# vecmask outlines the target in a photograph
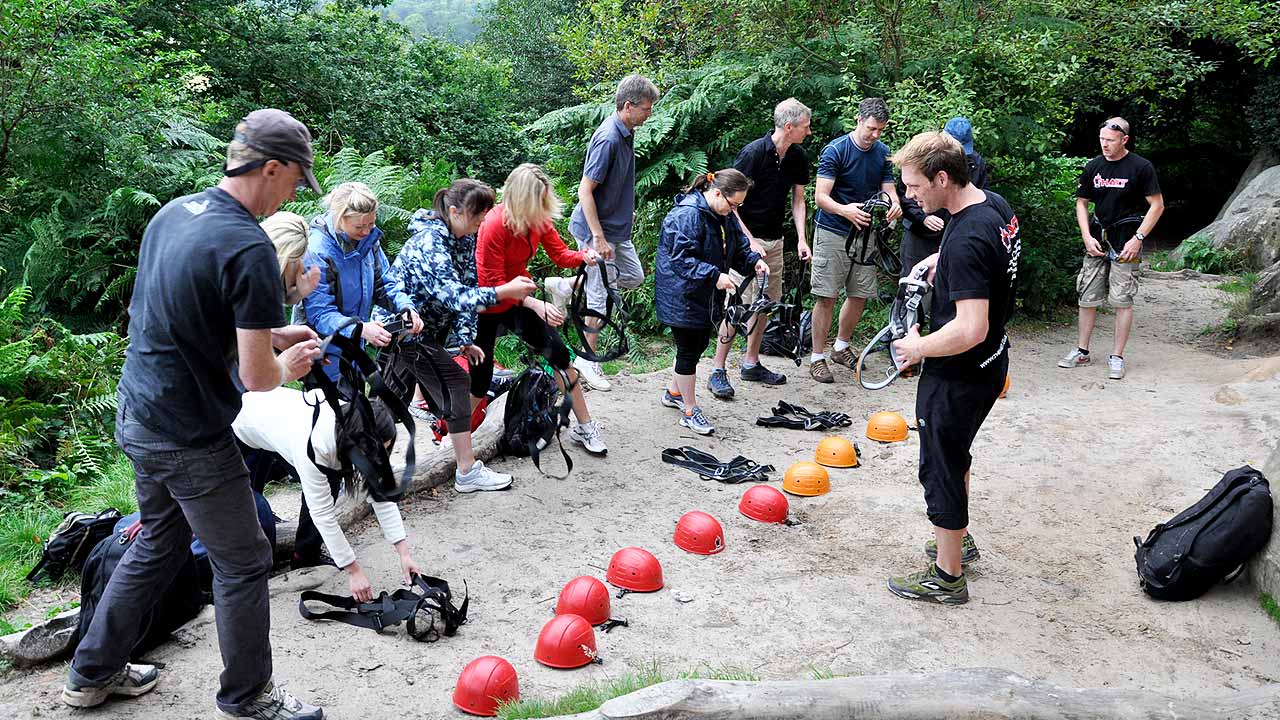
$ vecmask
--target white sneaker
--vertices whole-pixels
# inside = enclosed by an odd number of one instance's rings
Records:
[[[572,428],[569,435],[571,439],[580,443],[590,453],[602,455],[607,453],[607,447],[604,441],[599,425],[593,420],[585,424],[579,423]]]
[[[1072,368],[1087,365],[1091,362],[1091,356],[1080,351],[1080,348],[1074,348],[1058,362],[1058,367],[1065,368]]]
[[[573,366],[579,373],[579,380],[586,388],[601,391],[611,391],[611,384],[604,375],[599,363],[589,361],[579,357],[574,359]]]
[[[549,276],[544,279],[544,288],[553,305],[563,313],[567,313],[567,309],[572,297],[573,287],[573,279],[559,276]]]
[[[1125,371],[1125,363],[1123,358],[1116,355],[1110,355],[1108,360],[1109,370],[1108,378],[1114,380],[1124,379]]]
[[[506,489],[512,484],[512,476],[507,474],[499,473],[487,468],[482,461],[476,460],[472,468],[466,474],[455,470],[455,490],[460,493],[469,493],[479,491],[494,491]]]
[[[146,664],[126,663],[126,665],[102,686],[77,686],[68,679],[62,692],[62,701],[68,705],[79,708],[90,708],[103,704],[111,694],[132,697],[149,693],[158,683],[158,671],[155,666]]]

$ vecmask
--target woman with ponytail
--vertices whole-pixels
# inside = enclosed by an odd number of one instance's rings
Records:
[[[719,317],[713,317],[713,307],[721,304],[723,292],[735,290],[735,284],[728,273],[732,269],[745,276],[767,272],[767,262],[751,248],[733,212],[745,199],[752,182],[737,169],[726,169],[699,176],[687,191],[676,196],[676,205],[665,218],[659,239],[655,264],[655,294],[658,319],[671,330],[676,346],[673,378],[662,399],[662,404],[682,411],[679,424],[706,436],[715,430],[696,401],[696,370],[698,360],[706,350]]]
[[[478,312],[502,301],[520,301],[537,289],[531,278],[520,276],[497,286],[479,286],[476,265],[476,232],[496,199],[492,187],[472,179],[459,179],[436,193],[432,210],[418,209],[409,224],[411,236],[392,265],[421,316],[424,330],[415,338],[402,339],[398,360],[408,363],[416,379],[439,408],[446,423],[457,462],[454,487],[459,493],[504,489],[513,482],[510,475],[493,472],[474,456],[471,439],[472,407],[468,375],[444,348],[452,335],[471,364],[484,362],[487,353],[475,344]]]

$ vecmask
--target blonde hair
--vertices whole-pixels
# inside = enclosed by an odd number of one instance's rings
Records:
[[[899,167],[910,166],[920,171],[931,183],[939,172],[946,172],[953,183],[961,187],[969,185],[969,174],[968,161],[961,143],[948,133],[940,131],[919,133],[889,159]]]
[[[509,174],[503,188],[503,224],[516,235],[524,235],[534,228],[562,217],[563,203],[555,192],[550,178],[537,164],[523,163]]]
[[[365,215],[376,212],[379,206],[379,201],[375,194],[366,184],[358,182],[347,182],[339,184],[325,199],[324,203],[331,214],[335,228],[345,217],[356,215]]]
[[[773,115],[775,128],[782,129],[787,123],[798,124],[805,118],[812,118],[812,113],[810,109],[794,97],[790,97],[776,104]]]
[[[260,225],[274,244],[283,284],[287,287],[290,279],[285,277],[288,266],[302,258],[308,249],[308,225],[304,217],[291,212],[279,211],[264,220]]]

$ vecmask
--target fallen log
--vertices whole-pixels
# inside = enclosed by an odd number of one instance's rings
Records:
[[[1155,692],[1104,688],[1069,688],[1026,678],[1009,671],[992,668],[975,668],[920,675],[886,675],[804,681],[755,682],[699,680],[672,680],[606,701],[598,710],[551,720],[680,720],[706,718],[749,720],[1092,720],[1258,719],[1280,717],[1280,684],[1215,698],[1178,698]]]

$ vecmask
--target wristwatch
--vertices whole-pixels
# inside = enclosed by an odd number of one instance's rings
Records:
[[[1134,233],[1133,237],[1141,242],[1141,241],[1145,241],[1146,235],[1140,231]]]

